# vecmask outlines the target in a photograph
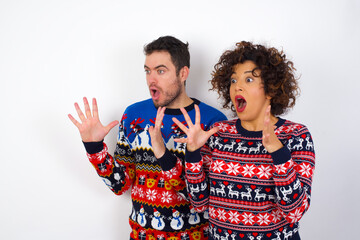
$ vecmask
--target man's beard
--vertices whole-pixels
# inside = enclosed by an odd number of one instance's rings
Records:
[[[157,102],[153,101],[154,104],[156,108],[160,107],[161,106],[165,106],[165,107],[169,105],[175,101],[181,95],[182,91],[182,84],[180,80],[177,80],[174,84],[174,90],[167,91],[163,91],[163,94],[165,98],[162,102]]]

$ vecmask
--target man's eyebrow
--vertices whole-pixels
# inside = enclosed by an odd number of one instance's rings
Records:
[[[164,65],[161,64],[161,65],[156,66],[155,69],[161,68],[162,67],[168,69],[168,67]],[[144,68],[148,68],[149,70],[149,67],[145,65],[144,64]]]

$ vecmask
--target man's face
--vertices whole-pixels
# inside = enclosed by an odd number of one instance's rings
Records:
[[[146,56],[144,67],[146,74],[147,85],[148,85],[153,102],[156,107],[163,106],[170,108],[176,104],[177,100],[184,90],[184,84],[180,76],[176,75],[176,68],[172,61],[169,53],[165,51],[156,51],[151,54]]]

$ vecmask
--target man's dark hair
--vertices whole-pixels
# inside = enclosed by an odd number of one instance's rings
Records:
[[[176,38],[171,36],[162,36],[148,44],[144,46],[144,51],[145,55],[149,55],[156,51],[165,51],[169,53],[171,57],[171,59],[176,68],[176,74],[178,75],[181,69],[186,65],[189,69],[190,67],[190,56],[188,48],[188,43],[184,43]]]

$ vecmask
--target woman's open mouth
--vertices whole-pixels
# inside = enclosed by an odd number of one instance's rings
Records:
[[[236,95],[238,96],[235,96],[235,100],[236,108],[237,112],[243,112],[245,110],[247,103],[245,99],[245,98],[240,95]]]

